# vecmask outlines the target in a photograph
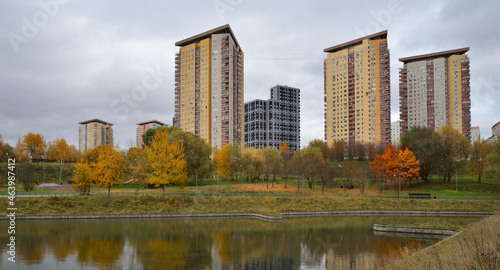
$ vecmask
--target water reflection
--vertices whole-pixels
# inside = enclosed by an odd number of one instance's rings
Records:
[[[399,223],[402,219],[407,223],[414,219],[422,222],[422,218],[368,217],[334,217],[330,218],[310,218],[286,219],[281,223],[270,223],[249,219],[201,219],[179,220],[146,219],[126,220],[62,220],[40,221],[18,221],[16,233],[16,247],[17,263],[7,261],[6,245],[2,245],[1,269],[33,268],[42,269],[73,269],[77,268],[92,269],[365,269],[376,264],[382,264],[390,259],[408,255],[411,251],[420,249],[438,241],[425,239],[407,239],[373,234],[371,225],[375,223]],[[440,222],[460,224],[467,224],[478,219],[436,218],[428,217],[429,222]],[[7,243],[7,234],[2,234],[2,243]],[[3,227],[8,223],[1,221]]]

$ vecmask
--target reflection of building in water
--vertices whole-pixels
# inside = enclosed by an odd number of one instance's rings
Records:
[[[372,269],[376,262],[375,254],[368,252],[361,252],[357,254],[347,254],[341,255],[335,254],[335,249],[331,248],[327,250],[326,259],[326,265],[325,269],[329,270],[338,269]]]
[[[299,266],[298,266],[293,258],[281,257],[280,255],[280,257],[269,259],[263,258],[265,259],[259,258],[252,258],[245,261],[243,269],[247,270],[248,269],[253,269],[257,270],[264,269],[262,270],[273,269],[291,269],[291,270],[295,269],[299,269]]]

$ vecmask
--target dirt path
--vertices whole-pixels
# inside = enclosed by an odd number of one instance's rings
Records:
[[[269,184],[269,190],[265,184],[245,184],[237,187],[243,191],[264,192],[274,191],[273,192],[279,191],[278,192],[290,193],[294,194],[298,193],[302,194],[302,186],[298,192],[297,190],[297,186],[293,186],[289,185],[286,188],[280,184],[281,185],[276,185],[272,188],[272,184]],[[344,191],[344,189],[338,188],[329,189],[331,188],[325,188],[325,193],[356,194],[361,194],[359,189],[355,189]],[[309,187],[305,186],[304,191],[305,194],[321,194],[321,187],[319,186],[315,187],[315,190],[311,190]],[[371,190],[365,190],[363,194],[368,195],[380,195],[381,193]]]

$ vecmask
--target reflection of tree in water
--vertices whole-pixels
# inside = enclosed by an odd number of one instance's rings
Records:
[[[435,241],[418,240],[414,239],[391,238],[383,236],[374,236],[371,242],[370,247],[371,251],[376,254],[376,261],[378,266],[383,266],[410,255],[416,251],[435,242]]]
[[[117,264],[123,252],[124,242],[122,236],[115,235],[117,236],[101,237],[96,237],[96,236],[80,238],[76,239],[74,244],[77,256],[77,260],[83,268],[85,265],[96,265],[100,269],[120,269]]]
[[[341,265],[348,268],[359,267],[375,260],[374,255],[380,260],[386,254],[396,254],[399,240],[385,237],[374,237],[371,231],[371,224],[384,222],[397,223],[398,219],[391,217],[383,218],[361,217],[339,217],[331,218],[284,219],[282,223],[269,223],[257,220],[241,219],[202,219],[180,220],[147,219],[129,220],[85,220],[29,221],[19,223],[16,237],[19,260],[27,264],[43,264],[43,257],[53,255],[58,262],[63,262],[69,258],[75,258],[82,267],[92,265],[101,269],[116,269],[131,263],[151,269],[202,269],[216,265],[233,266],[237,269],[260,269],[266,265],[273,265],[272,269],[296,269],[301,265],[318,267],[320,261],[328,266]],[[407,249],[420,248],[419,241],[403,240],[403,244]],[[405,221],[412,220],[406,217]]]

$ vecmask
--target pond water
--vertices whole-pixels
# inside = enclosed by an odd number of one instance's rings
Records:
[[[401,255],[406,255],[437,242],[437,239],[407,238],[373,234],[372,224],[403,224],[410,225],[416,222],[423,222],[445,224],[467,224],[477,221],[479,218],[394,217],[322,217],[320,218],[295,218],[285,219],[281,222],[269,222],[253,219],[130,219],[96,220],[18,220],[16,226],[16,263],[8,261],[8,248],[7,221],[0,221],[2,249],[0,269],[214,269],[366,269]]]

